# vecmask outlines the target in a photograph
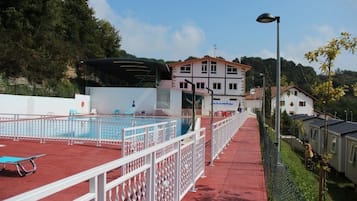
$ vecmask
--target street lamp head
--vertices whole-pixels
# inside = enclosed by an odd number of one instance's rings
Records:
[[[259,16],[258,17],[256,20],[257,22],[264,23],[269,23],[274,21],[277,20],[279,24],[280,17],[278,16],[274,16],[269,13],[264,13]]]
[[[260,73],[260,75],[259,73],[260,77],[264,77],[265,76],[264,73]]]

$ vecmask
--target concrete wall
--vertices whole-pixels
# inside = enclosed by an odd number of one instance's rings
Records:
[[[125,88],[103,87],[87,87],[86,91],[88,95],[84,95],[76,94],[74,98],[41,97],[39,96],[25,96],[0,94],[0,113],[22,114],[55,115],[69,115],[70,111],[80,114],[89,114],[94,108],[98,114],[113,114],[115,110],[119,109],[119,113],[123,114],[131,112],[133,109],[132,105],[134,100],[135,106],[135,112],[140,114],[143,110],[147,114],[153,114],[158,110],[162,111],[169,115],[176,116],[181,116],[182,104],[182,91],[175,89],[138,88]],[[157,108],[157,90],[166,90],[169,97],[167,100],[168,102],[164,108]]]
[[[14,95],[0,94],[0,113],[25,114],[34,114],[45,115],[49,114],[56,115],[68,115],[70,110],[75,111],[78,113],[88,114],[90,109],[90,97],[85,95],[76,94],[74,98],[64,98],[50,97],[30,96]]]
[[[133,100],[135,103],[135,112],[139,112],[144,111],[151,114],[156,106],[156,88],[139,88],[123,87],[119,88],[115,87],[86,87],[86,94],[91,96],[91,108],[95,108],[97,113],[102,114],[113,114],[116,109],[119,109],[119,113],[123,114],[132,110]]]
[[[157,108],[157,90],[161,90],[154,88],[140,88],[122,87],[118,88],[110,87],[86,87],[86,94],[90,95],[91,99],[91,108],[96,110],[97,113],[102,114],[113,114],[115,110],[119,109],[119,114],[124,114],[133,109],[132,106],[134,100],[135,104],[135,113],[140,113],[145,111],[145,114],[154,114],[156,110],[160,110],[164,112],[169,115],[181,115],[182,98],[182,93],[180,90],[168,89],[162,89],[164,90],[168,90],[170,94],[170,103],[167,103],[167,107],[163,108]]]
[[[167,114],[171,115],[172,116],[181,116],[182,106],[182,92],[181,90],[173,89],[169,89],[170,91],[170,99],[169,108],[159,108],[159,107],[156,109],[160,109],[163,111]],[[158,90],[160,90],[159,88]]]

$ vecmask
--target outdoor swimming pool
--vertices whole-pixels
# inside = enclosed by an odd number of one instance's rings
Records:
[[[139,127],[136,130],[126,131],[125,135],[132,135],[139,132],[145,132],[145,128],[152,132],[157,127],[146,127],[143,125],[152,125],[156,124],[162,126],[172,134],[173,132],[177,136],[185,134],[188,130],[190,125],[190,119],[184,118],[165,117],[131,116],[109,115],[104,116],[80,116],[58,117],[22,118],[6,120],[1,119],[0,124],[0,136],[7,137],[5,136],[12,137],[42,138],[49,139],[54,138],[59,139],[63,138],[68,139],[68,138],[85,139],[108,140],[119,141],[123,138],[122,133],[126,128]]]
[[[102,139],[113,139],[113,140],[122,138],[122,133],[123,129],[133,127],[139,127],[145,125],[165,123],[168,123],[164,125],[167,127],[171,126],[170,121],[172,123],[176,122],[175,130],[176,136],[184,135],[188,131],[190,124],[190,120],[182,118],[174,118],[152,117],[143,117],[121,116],[114,116],[110,117],[106,116],[101,116],[97,117],[85,118],[79,117],[75,117],[71,119],[72,123],[82,125],[80,126],[76,126],[77,129],[74,130],[74,133],[67,133],[63,136],[71,136],[89,138],[96,138],[100,132]],[[144,128],[139,129],[137,132],[144,132]]]

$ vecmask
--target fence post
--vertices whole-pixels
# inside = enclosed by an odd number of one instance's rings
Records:
[[[98,138],[96,146],[101,146],[101,132],[102,128],[101,130],[102,125],[102,121],[100,120],[101,119],[97,120],[97,140]]]
[[[156,181],[155,179],[156,167],[155,152],[154,152],[150,154],[150,163],[151,165],[150,172],[147,177],[148,184],[147,193],[147,199],[144,200],[154,201],[155,199],[155,194],[156,190],[155,185]]]
[[[196,192],[195,183],[195,177],[196,173],[195,175],[196,161],[196,148],[197,144],[196,146],[197,140],[197,134],[196,132],[200,131],[197,129],[195,130],[194,131],[193,139],[192,150],[192,187],[191,191],[194,192]]]
[[[102,201],[106,200],[105,186],[106,182],[106,173],[101,173],[103,174],[98,175],[98,186],[97,199],[100,200],[104,200]],[[93,188],[92,183],[92,186],[90,182],[90,184],[90,188]]]
[[[99,190],[98,185],[98,178],[96,177],[94,177],[90,179],[89,182],[89,192],[91,193],[95,193],[98,200],[99,195],[98,197],[98,188]]]
[[[176,159],[175,176],[175,187],[174,192],[175,190],[174,197],[176,200],[180,200],[180,185],[181,171],[180,173],[181,167],[181,142],[177,142],[177,148],[178,150],[176,155],[177,155]]]
[[[21,134],[19,134],[19,130],[18,129],[20,128],[19,123],[20,122],[19,119],[19,114],[15,114],[14,117],[16,123],[14,124],[15,138],[14,140],[17,141],[19,140],[19,137],[17,137]]]

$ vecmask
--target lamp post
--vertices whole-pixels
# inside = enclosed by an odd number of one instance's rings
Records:
[[[348,119],[347,110],[344,110],[345,114],[345,121],[349,120]]]
[[[260,73],[260,77],[261,76],[263,80],[263,84],[262,97],[262,116],[263,126],[265,126],[265,90],[266,86],[264,85],[266,85],[265,80],[265,75],[262,73]]]
[[[280,151],[280,73],[281,69],[280,62],[280,58],[279,39],[279,29],[280,17],[278,16],[274,16],[268,13],[262,13],[256,20],[257,22],[264,23],[268,23],[272,22],[277,21],[277,53],[276,72],[276,115],[275,113],[276,119],[275,123],[276,139],[276,143],[278,154]]]
[[[210,166],[213,166],[213,162],[214,148],[213,131],[213,113],[214,115],[213,106],[213,94],[214,96],[213,90],[207,87],[206,89],[211,93],[211,106],[210,123],[210,129],[211,145],[211,155]]]
[[[353,122],[353,111],[352,110],[350,111],[351,117],[351,122]]]
[[[186,79],[185,78],[185,82],[189,83],[192,87],[192,126],[191,130],[194,131],[195,127],[195,84],[192,82]]]

